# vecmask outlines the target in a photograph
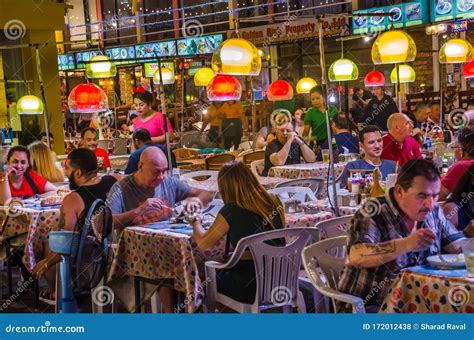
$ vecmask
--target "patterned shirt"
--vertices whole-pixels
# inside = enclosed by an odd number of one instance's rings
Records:
[[[366,268],[355,267],[347,264],[341,275],[338,290],[361,298],[366,305],[381,305],[393,281],[401,269],[425,263],[427,257],[440,253],[441,248],[453,251],[449,246],[453,242],[465,237],[463,232],[457,231],[453,225],[447,221],[440,207],[436,206],[427,216],[421,224],[423,228],[429,228],[435,233],[437,241],[427,250],[419,252],[409,252],[401,255],[397,258],[378,267]],[[374,244],[407,237],[410,233],[405,226],[403,215],[394,198],[392,189],[384,196],[369,199],[355,214],[348,231],[348,253],[353,245],[361,243],[369,243]]]

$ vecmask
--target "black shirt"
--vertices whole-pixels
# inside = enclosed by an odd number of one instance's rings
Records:
[[[384,96],[380,101],[374,96],[365,109],[364,118],[363,122],[367,125],[375,125],[379,127],[383,131],[388,131],[387,126],[387,121],[390,115],[399,111],[396,104],[392,98],[388,95],[384,95]]]
[[[265,156],[264,169],[262,173],[263,176],[267,176],[270,168],[274,166],[269,159],[271,155],[278,152],[283,148],[283,144],[280,143],[278,139],[276,139],[269,143],[266,148],[265,152]],[[290,145],[290,149],[285,165],[296,164],[300,164],[302,155],[301,149],[298,143],[294,142]]]

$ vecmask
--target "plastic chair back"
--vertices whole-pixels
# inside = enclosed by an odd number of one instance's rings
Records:
[[[205,159],[205,162],[206,170],[220,170],[221,167],[226,163],[235,160],[235,155],[231,154],[224,153],[219,155],[213,156]]]
[[[262,172],[263,174],[264,166],[264,159],[259,160],[253,161],[250,164],[251,171],[257,176],[261,176]]]
[[[196,158],[198,154],[198,151],[195,149],[184,148],[180,148],[172,151],[173,152],[175,156],[177,161],[189,159]]]
[[[250,166],[253,161],[260,160],[264,160],[265,156],[265,151],[261,150],[257,151],[256,151],[248,153],[243,156],[243,163],[248,166]]]
[[[99,140],[98,143],[97,147],[106,150],[108,153],[109,145],[111,150],[113,147],[113,140]]]
[[[306,187],[278,187],[270,190],[269,189],[269,193],[276,195],[282,202],[286,202],[290,199],[298,200],[301,202],[316,201],[316,197],[311,189]]]
[[[114,147],[113,155],[124,155],[128,154],[128,150],[127,148],[129,140],[128,138],[115,138],[113,139]]]
[[[201,171],[197,171],[186,173],[181,175],[181,180],[193,180],[202,181],[210,179],[217,180],[218,172],[219,171],[208,170],[205,170]]]
[[[284,182],[278,183],[275,188],[286,187],[306,187],[310,188],[316,197],[320,197],[319,196],[324,189],[324,188],[326,184],[325,180],[320,178],[306,178],[302,179],[297,179],[291,180]]]
[[[343,216],[332,218],[328,220],[320,221],[314,226],[321,231],[320,239],[325,239],[332,238],[345,235],[348,228],[349,228],[353,215],[346,215],[348,216]]]

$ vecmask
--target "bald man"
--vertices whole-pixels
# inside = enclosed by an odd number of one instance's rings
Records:
[[[178,202],[186,200],[183,204],[197,204],[205,207],[212,199],[213,193],[193,188],[173,177],[167,176],[168,164],[165,154],[158,148],[147,148],[142,152],[138,166],[138,170],[133,174],[126,176],[112,187],[107,199],[107,202],[113,214],[113,220],[114,228],[122,229],[127,226],[132,225],[142,225],[153,222],[169,219],[171,215],[174,205]]]
[[[422,158],[420,147],[416,140],[411,136],[413,128],[413,123],[406,114],[399,113],[395,113],[390,115],[387,121],[388,134],[383,137],[383,150],[381,155],[381,159],[397,161],[401,166],[410,160],[418,159]]]

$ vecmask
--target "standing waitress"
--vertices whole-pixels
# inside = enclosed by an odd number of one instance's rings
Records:
[[[134,101],[134,106],[139,116],[135,120],[133,126],[134,130],[141,128],[143,128],[149,131],[153,144],[164,144],[166,140],[165,135],[165,117],[161,112],[157,112],[152,109],[153,98],[153,94],[141,88],[134,89],[133,99]],[[172,127],[169,119],[166,119],[167,123],[168,136],[170,141],[173,139]]]
[[[233,144],[235,150],[237,150],[240,144],[241,139],[243,134],[244,126],[246,126],[246,121],[244,109],[240,102],[241,101],[228,101],[222,106],[221,111],[223,118],[223,128],[224,148],[229,150]]]
[[[311,128],[312,130],[312,136],[316,141],[317,145],[321,147],[327,138],[327,129],[325,112],[326,110],[326,101],[323,95],[323,91],[321,86],[317,86],[312,88],[310,92],[311,100],[312,107],[306,112],[304,119],[304,126],[303,136],[307,137]],[[329,118],[332,119],[337,113],[337,108],[334,106],[329,106],[328,108]]]

